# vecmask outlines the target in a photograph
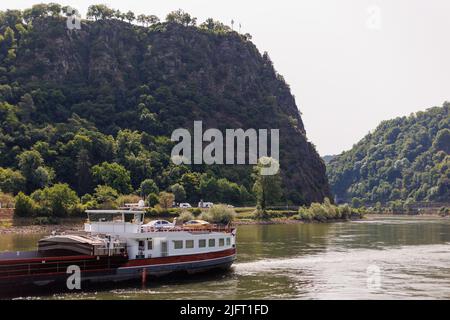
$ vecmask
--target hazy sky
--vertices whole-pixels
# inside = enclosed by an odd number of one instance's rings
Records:
[[[297,104],[302,113],[308,137],[316,146],[321,155],[338,153],[348,149],[381,121],[438,105],[450,99],[450,0],[444,0],[229,0],[225,1],[205,0],[153,0],[103,1],[87,0],[53,1],[71,5],[84,15],[88,6],[94,3],[104,3],[121,10],[131,10],[137,13],[155,14],[162,18],[170,11],[181,8],[195,16],[202,22],[209,16],[228,24],[234,19],[235,25],[242,24],[242,32],[252,34],[254,42],[261,51],[268,51],[278,72],[284,76],[296,98]],[[25,8],[42,1],[1,0],[0,9]]]

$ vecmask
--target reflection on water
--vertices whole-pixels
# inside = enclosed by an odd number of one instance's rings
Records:
[[[439,299],[450,298],[450,220],[409,217],[404,218],[380,218],[348,223],[322,224],[308,224],[249,226],[240,226],[238,230],[238,260],[230,272],[217,274],[199,275],[195,277],[155,280],[143,287],[137,284],[123,286],[109,290],[69,294],[57,294],[49,297],[57,299],[243,299],[360,299],[401,299],[424,298]],[[4,235],[0,237],[0,250],[16,250],[31,249],[41,235],[28,236]],[[376,286],[370,285],[373,267],[378,272]]]

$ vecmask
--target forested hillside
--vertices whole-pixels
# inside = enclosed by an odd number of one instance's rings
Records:
[[[371,133],[365,137],[350,150],[343,153],[328,163],[328,175],[332,190],[339,199],[349,201],[353,199],[354,203],[369,203],[373,204],[377,202],[384,204],[390,201],[401,200],[412,202],[422,201],[435,202],[450,202],[450,117],[449,113],[450,103],[444,103],[443,107],[436,107],[406,116],[383,122]]]
[[[322,200],[330,194],[323,163],[312,144],[307,140],[302,120],[288,85],[275,70],[267,53],[260,54],[248,34],[242,35],[219,22],[210,19],[198,25],[195,18],[181,11],[170,13],[164,22],[152,15],[136,15],[132,12],[122,13],[102,5],[89,7],[88,20],[82,21],[80,30],[69,30],[66,25],[65,8],[56,4],[35,6],[24,11],[8,10],[0,14],[0,188],[3,192],[16,194],[20,191],[29,194],[57,183],[65,183],[80,196],[102,191],[94,189],[99,185],[111,187],[105,193],[132,194],[175,190],[179,199],[195,202],[202,198],[211,201],[237,204],[254,203],[252,166],[177,166],[170,162],[171,134],[176,127],[192,128],[194,120],[202,120],[205,128],[255,128],[280,129],[280,159],[283,194],[278,200],[283,203],[305,204]]]

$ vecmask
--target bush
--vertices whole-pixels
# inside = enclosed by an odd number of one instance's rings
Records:
[[[267,211],[263,209],[262,209],[260,205],[258,205],[253,213],[253,218],[257,220],[268,220],[270,217]]]
[[[225,225],[231,223],[235,217],[236,214],[233,208],[229,208],[225,205],[213,205],[212,207],[208,209],[209,210],[201,214],[201,219],[205,220],[211,223],[219,224],[223,224]]]
[[[40,198],[39,206],[45,210],[50,209],[51,211],[51,215],[61,217],[68,216],[71,212],[74,207],[79,204],[79,199],[75,191],[74,191],[66,184],[56,184],[51,187],[47,187],[42,190],[43,191],[39,190],[39,196],[36,198]],[[32,198],[35,198],[33,195],[32,194]]]
[[[191,209],[193,210],[191,211],[194,216],[196,217],[200,215],[201,215],[202,211],[200,208],[193,208],[195,209]]]
[[[175,199],[174,195],[171,193],[165,192],[161,192],[159,195],[159,204],[162,208],[166,209],[171,208]]]
[[[344,219],[348,219],[350,218],[352,214],[352,210],[350,206],[348,204],[344,204],[339,206],[339,210],[342,218]]]
[[[312,221],[314,217],[312,213],[308,208],[304,207],[300,207],[298,212],[298,216],[295,218],[299,220]]]
[[[14,208],[15,199],[14,199],[13,195],[6,193],[4,193],[0,191],[0,208]]]
[[[153,208],[147,208],[145,212],[147,217],[162,217],[171,218],[176,216],[180,213],[180,209],[178,208],[173,208],[165,209],[158,205],[157,205]]]
[[[450,215],[450,208],[446,207],[441,207],[439,211],[439,214],[442,216],[446,216]]]
[[[326,198],[323,204],[317,203],[312,203],[310,207],[303,207],[299,208],[298,214],[293,218],[300,220],[310,221],[315,220],[319,221],[324,222],[328,220],[341,219],[348,219],[355,216],[362,217],[364,212],[364,208],[356,209],[352,208],[347,204],[339,206],[334,205]]]
[[[19,217],[30,217],[34,215],[35,214],[36,204],[30,197],[26,195],[22,192],[18,192],[20,193],[15,197],[15,214]]]
[[[190,220],[194,220],[194,218],[193,214],[189,211],[187,210],[183,210],[177,218],[177,222],[179,222],[184,223]]]
[[[44,217],[41,216],[34,218],[33,223],[35,225],[50,225],[57,224],[59,223],[57,219],[53,217]]]
[[[104,185],[100,185],[95,188],[95,190],[94,197],[95,201],[98,205],[97,204],[97,208],[104,209],[116,209],[117,207],[116,201],[119,196],[118,192],[114,189],[111,187]]]
[[[146,200],[146,205],[150,207],[152,207],[156,206],[159,202],[159,198],[157,194],[153,193],[152,193],[150,194],[149,194]]]
[[[117,205],[121,207],[125,206],[126,203],[138,203],[141,199],[141,197],[136,195],[130,194],[128,195],[121,195],[117,198],[116,203]]]

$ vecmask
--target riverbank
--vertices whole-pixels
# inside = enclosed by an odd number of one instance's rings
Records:
[[[33,224],[34,219],[28,219],[4,220],[0,221],[0,234],[49,234],[54,231],[57,232],[78,231],[82,229],[85,219],[83,218],[75,218],[71,219],[63,219],[60,223],[56,224],[37,225]],[[315,220],[310,221],[294,219],[289,217],[279,218],[273,218],[266,220],[260,220],[244,218],[242,219],[236,219],[233,223],[238,226],[241,225],[263,225],[286,224],[310,224],[333,223],[351,221],[355,221],[363,219],[369,219],[367,220],[389,217],[412,217],[420,219],[435,218],[450,219],[450,217],[442,217],[437,214],[405,215],[407,214],[390,214],[368,213],[363,218],[353,217],[349,219],[330,219],[323,222]],[[154,219],[165,219],[160,217],[154,217]]]
[[[54,231],[58,232],[77,231],[82,230],[85,219],[76,218],[74,219],[65,219],[57,224],[35,225],[32,219],[19,219],[14,221],[0,221],[0,234],[32,234],[47,233],[49,234]],[[315,221],[307,221],[294,219],[287,217],[284,218],[274,218],[266,220],[244,219],[238,219],[233,222],[234,225],[262,225],[285,224],[323,223],[344,222],[346,221],[356,220],[356,217],[349,220],[337,219],[329,220],[325,222]],[[158,220],[158,217],[154,218]]]

